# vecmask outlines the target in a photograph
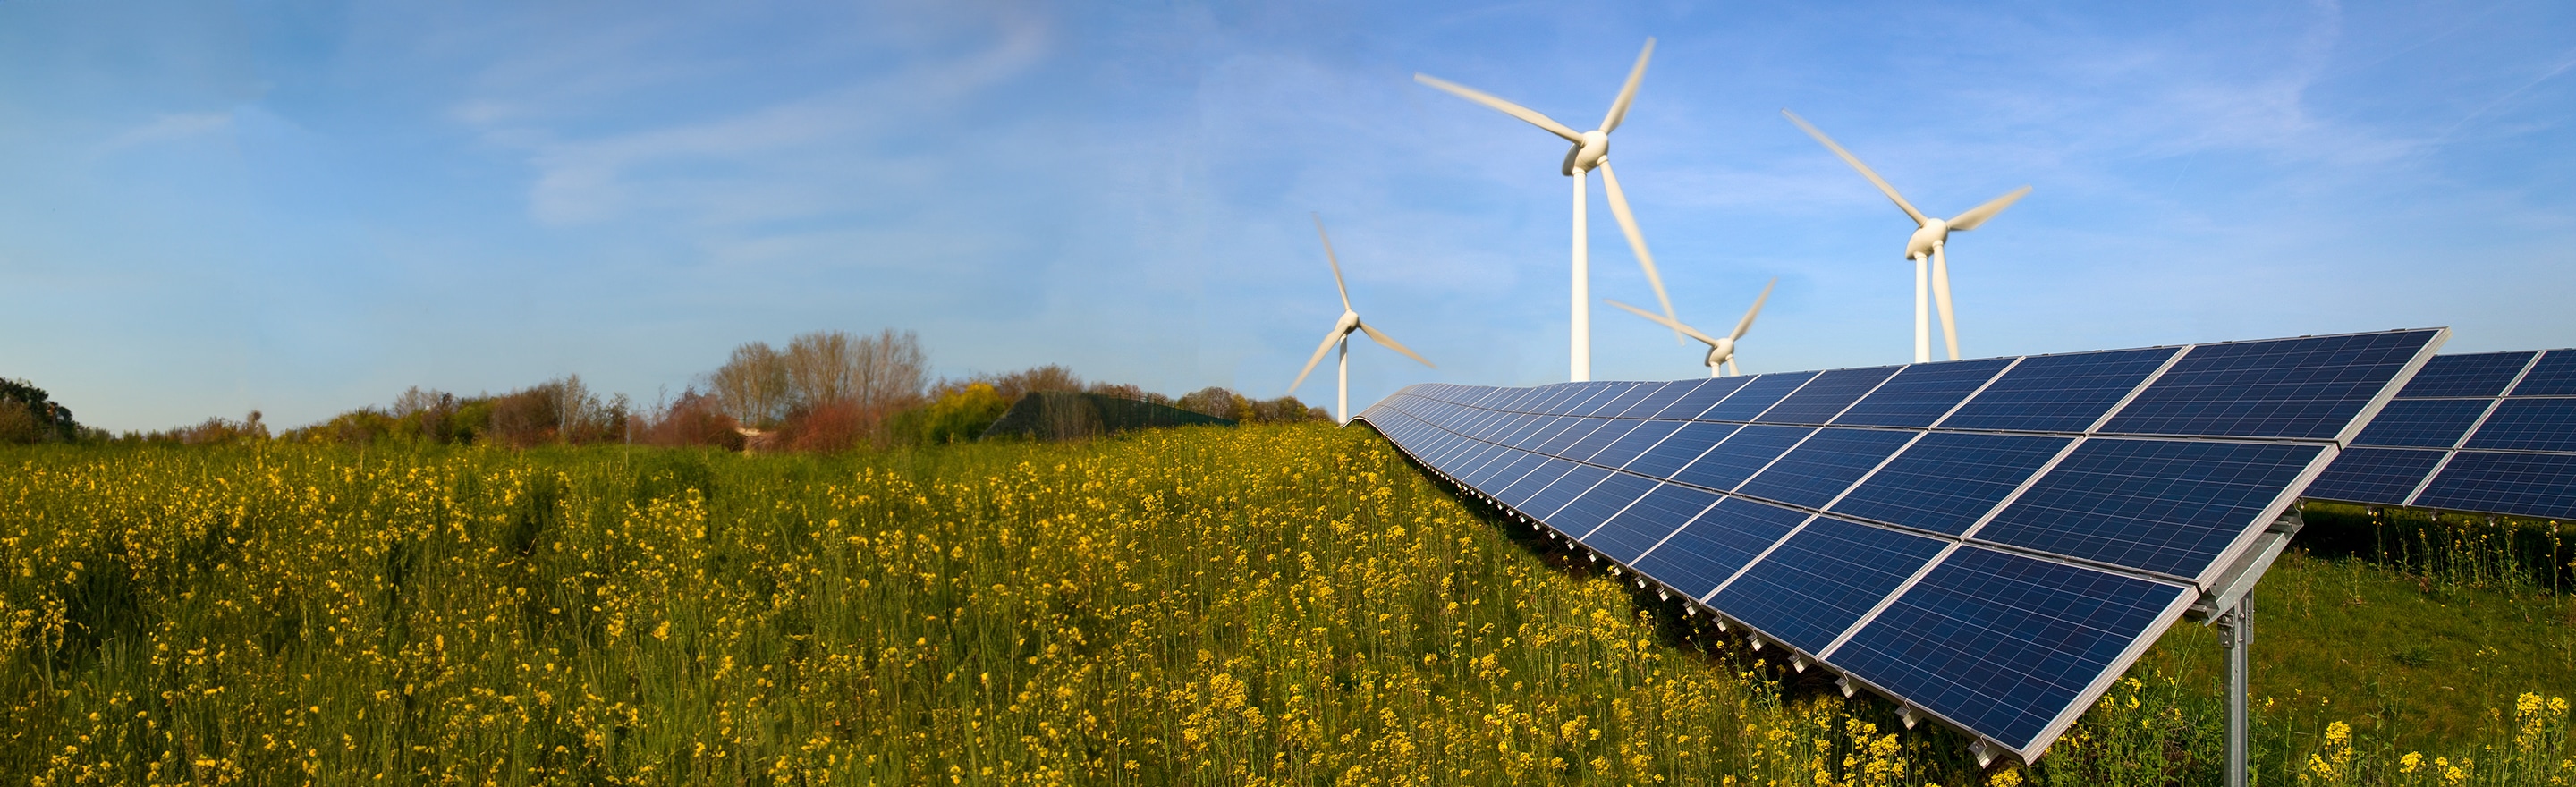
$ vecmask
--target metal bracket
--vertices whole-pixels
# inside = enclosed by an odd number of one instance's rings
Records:
[[[2304,521],[2296,507],[2286,511],[2259,535],[2255,544],[2224,571],[2186,612],[2186,616],[2200,619],[2205,627],[2217,623],[2247,595],[2268,569],[2286,549],[2292,539],[2304,526]]]

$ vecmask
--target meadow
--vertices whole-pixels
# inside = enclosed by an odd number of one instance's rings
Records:
[[[1976,770],[1962,739],[1928,725],[1907,731],[1884,702],[1843,698],[1818,671],[1796,674],[1438,487],[1368,429],[1302,425],[1167,430],[1073,444],[981,444],[822,456],[660,449],[373,448],[267,442],[221,447],[41,446],[0,451],[0,783],[841,784],[2206,784],[2218,779],[2219,651],[2208,629],[2181,624],[2038,766]],[[2288,558],[2258,598],[2256,750],[2260,784],[2562,785],[2576,780],[2567,699],[2576,690],[2576,605],[2554,585],[2341,553]]]

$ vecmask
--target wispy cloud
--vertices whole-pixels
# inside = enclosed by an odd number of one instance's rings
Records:
[[[162,114],[149,121],[116,134],[99,144],[98,149],[102,153],[221,134],[233,129],[235,114],[230,111]]]

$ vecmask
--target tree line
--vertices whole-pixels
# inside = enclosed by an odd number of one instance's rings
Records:
[[[1013,372],[934,380],[917,333],[888,328],[869,336],[828,329],[795,336],[782,348],[757,340],[736,347],[721,365],[690,383],[677,397],[642,408],[625,394],[600,394],[574,374],[508,392],[467,396],[414,386],[384,405],[353,409],[319,423],[274,434],[256,410],[241,419],[215,418],[191,426],[116,435],[76,425],[69,411],[24,381],[0,380],[0,442],[101,442],[204,444],[278,439],[320,443],[533,446],[618,443],[762,450],[836,451],[972,441],[1029,392],[1079,391],[1134,399],[1250,423],[1328,420],[1326,411],[1287,397],[1259,401],[1214,385],[1173,398],[1129,384],[1087,381],[1063,365],[1048,364]]]

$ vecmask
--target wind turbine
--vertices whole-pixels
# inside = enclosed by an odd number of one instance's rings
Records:
[[[1421,73],[1414,75],[1417,82],[1457,95],[1533,124],[1573,144],[1564,158],[1560,173],[1573,178],[1571,337],[1571,379],[1578,382],[1590,380],[1590,335],[1589,331],[1587,173],[1595,168],[1601,172],[1611,209],[1668,318],[1672,317],[1671,303],[1624,194],[1607,159],[1608,134],[1621,124],[1649,62],[1655,41],[1649,38],[1599,128],[1581,133],[1542,114],[1482,92]]]
[[[1915,362],[1930,361],[1929,328],[1925,310],[1926,288],[1926,258],[1930,264],[1930,291],[1937,303],[1949,360],[1960,358],[1944,251],[1949,232],[1973,230],[2031,191],[2027,185],[1946,220],[1926,216],[1905,200],[1891,185],[1823,132],[1784,107],[1782,114],[1849,164],[1885,194],[1919,226],[1907,242],[1906,257],[1915,262]]]
[[[1720,365],[1724,363],[1727,374],[1741,374],[1734,361],[1735,352],[1740,341],[1749,331],[1777,280],[1774,278],[1728,336],[1723,338],[1713,338],[1682,323],[1615,300],[1605,299],[1610,304],[1674,329],[1708,345],[1709,349],[1704,362],[1709,368],[1711,377],[1720,377]]]
[[[1345,310],[1288,390],[1292,394],[1326,354],[1338,344],[1340,348],[1339,381],[1335,416],[1338,423],[1347,423],[1348,393],[1348,338],[1353,331],[1363,332],[1374,341],[1434,368],[1434,364],[1380,331],[1365,324],[1351,306],[1337,259],[1318,215],[1315,220],[1319,235],[1327,254]]]

